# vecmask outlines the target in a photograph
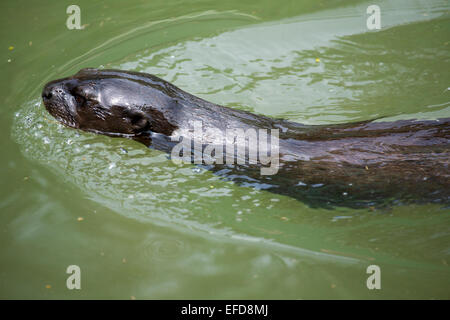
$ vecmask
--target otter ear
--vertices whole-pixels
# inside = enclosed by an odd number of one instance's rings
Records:
[[[128,119],[134,131],[140,131],[144,130],[148,128],[150,123],[147,115],[143,112],[139,110],[126,109],[125,112],[126,119]]]

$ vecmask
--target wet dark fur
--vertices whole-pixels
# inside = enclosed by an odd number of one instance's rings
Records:
[[[96,133],[130,138],[162,151],[170,152],[175,143],[168,138],[178,129],[191,128],[189,120],[203,120],[203,129],[214,127],[224,130],[228,128],[253,128],[280,129],[280,168],[277,174],[272,176],[262,176],[258,165],[216,165],[208,167],[218,174],[243,185],[265,187],[269,191],[290,196],[314,206],[347,206],[351,207],[372,206],[393,203],[427,202],[448,203],[450,195],[449,170],[448,166],[449,156],[450,119],[422,121],[406,120],[391,122],[361,122],[336,125],[309,126],[283,120],[274,119],[224,107],[208,102],[185,92],[164,80],[148,74],[116,70],[83,69],[72,77],[53,81],[45,86],[42,96],[47,110],[58,120],[68,126]]]

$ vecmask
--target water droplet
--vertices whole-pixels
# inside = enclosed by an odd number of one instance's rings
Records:
[[[25,121],[27,125],[31,125],[32,120],[30,116],[26,116],[25,119]]]

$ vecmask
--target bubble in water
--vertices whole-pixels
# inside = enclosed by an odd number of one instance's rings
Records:
[[[27,124],[28,126],[31,125],[32,120],[31,116],[26,116],[25,119],[26,126]]]
[[[51,141],[50,140],[48,137],[44,137],[43,139],[43,143],[46,144],[50,144]]]
[[[73,143],[74,142],[70,139],[69,138],[66,142],[67,145],[72,145]]]
[[[108,168],[110,170],[116,167],[116,164],[115,163],[111,163]]]

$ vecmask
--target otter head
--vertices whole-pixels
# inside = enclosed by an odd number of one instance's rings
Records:
[[[60,122],[67,126],[87,131],[113,136],[136,136],[145,132],[154,131],[159,133],[170,134],[174,128],[166,118],[163,111],[167,101],[165,95],[156,88],[151,86],[141,79],[137,79],[134,74],[116,70],[83,69],[74,76],[49,82],[43,89],[42,96],[44,104],[49,113]]]

